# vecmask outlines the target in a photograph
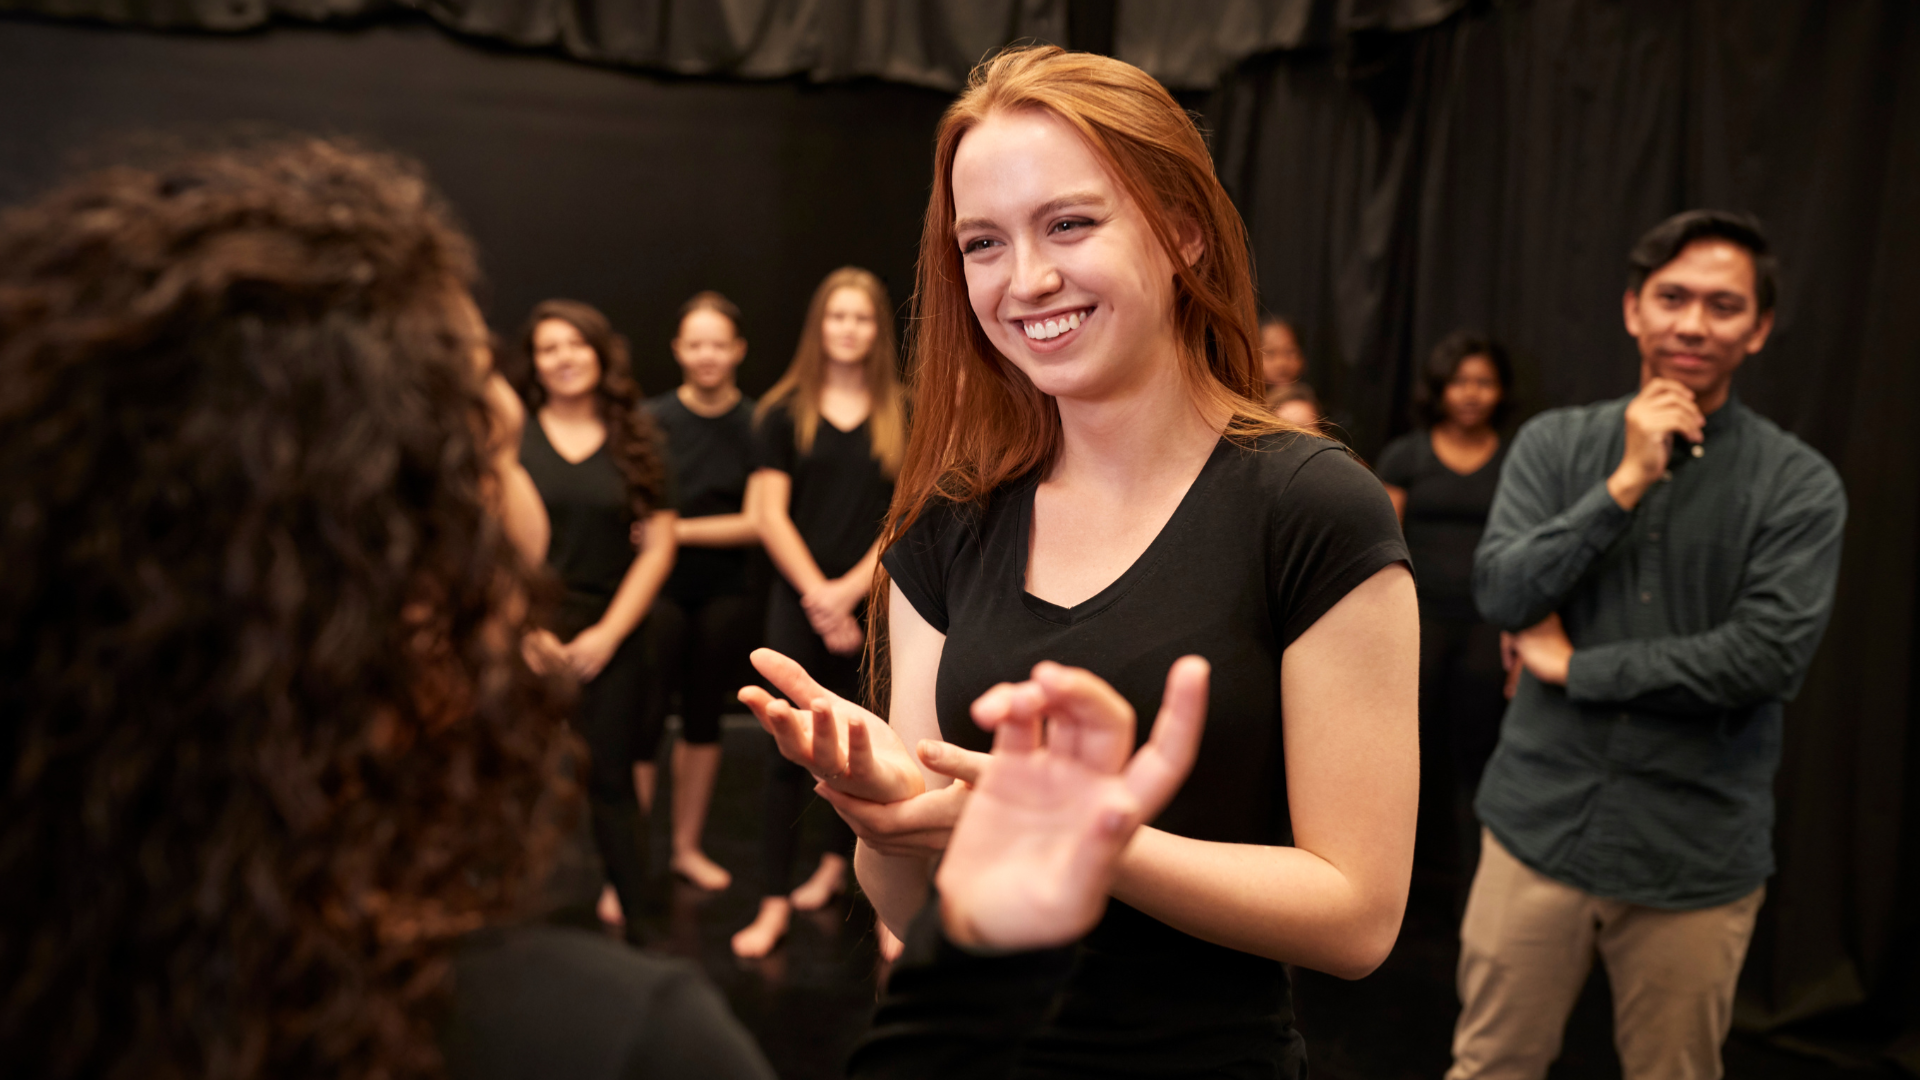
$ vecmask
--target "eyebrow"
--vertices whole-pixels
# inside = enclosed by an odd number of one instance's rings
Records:
[[[1069,193],[1050,200],[1036,209],[1030,217],[1035,220],[1042,219],[1066,208],[1091,204],[1106,207],[1107,199],[1097,192],[1083,191]],[[995,222],[987,218],[969,218],[956,221],[954,227],[955,233],[976,229],[990,229],[998,227]]]

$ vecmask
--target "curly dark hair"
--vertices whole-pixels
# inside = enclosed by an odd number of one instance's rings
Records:
[[[474,257],[413,166],[337,143],[298,141],[183,157],[161,168],[119,168],[80,179],[0,219],[0,609],[0,1057],[11,1075],[42,1077],[417,1077],[444,1070],[436,1039],[458,936],[521,912],[537,888],[577,796],[564,690],[533,675],[519,656],[529,582],[486,503],[485,411],[474,360],[480,329],[464,295]]]
[[[1494,429],[1501,429],[1513,411],[1514,371],[1506,348],[1489,336],[1469,329],[1458,329],[1448,334],[1432,350],[1415,383],[1409,405],[1415,425],[1423,428],[1445,421],[1445,390],[1465,361],[1475,356],[1487,359],[1494,368],[1501,387],[1501,396],[1488,421]]]
[[[643,393],[633,375],[627,341],[598,309],[584,302],[551,298],[534,306],[517,339],[517,346],[505,373],[534,414],[546,402],[547,392],[538,379],[533,356],[535,329],[543,322],[556,319],[574,326],[594,351],[602,369],[594,394],[601,420],[607,427],[608,450],[625,483],[636,520],[643,520],[665,501],[666,467],[659,428],[642,405]],[[529,415],[528,423],[537,423],[537,415]]]

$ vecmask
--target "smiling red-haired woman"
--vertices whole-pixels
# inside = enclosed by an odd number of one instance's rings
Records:
[[[1382,962],[1397,934],[1409,882],[1417,783],[1417,613],[1404,543],[1385,492],[1343,446],[1278,420],[1262,402],[1254,293],[1242,227],[1190,118],[1149,75],[1116,60],[1046,48],[1011,50],[983,64],[940,125],[915,306],[914,425],[887,527],[873,634],[890,720],[826,694],[791,660],[762,651],[755,662],[805,712],[755,689],[741,695],[860,836],[856,873],[885,921],[900,930],[926,900],[928,878],[996,732],[1035,732],[1045,704],[1020,685],[1041,660],[1080,666],[1113,685],[1103,707],[1155,717],[1174,661],[1197,652],[1212,664],[1206,733],[1190,780],[1162,815],[1128,844],[1104,919],[1088,938],[1053,1020],[1022,1048],[1022,1074],[1296,1076],[1305,1068],[1283,961],[1357,978]]]

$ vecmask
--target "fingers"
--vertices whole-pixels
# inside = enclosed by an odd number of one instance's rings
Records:
[[[790,701],[811,702],[821,697],[834,697],[828,691],[814,680],[800,664],[783,654],[767,648],[759,648],[749,656],[753,666]]]
[[[949,743],[929,739],[920,741],[916,748],[918,759],[934,772],[971,784],[977,782],[991,755],[967,750]]]
[[[819,777],[836,778],[845,776],[848,770],[848,757],[831,701],[823,697],[814,701],[811,707],[811,769]]]
[[[1046,702],[1045,692],[1035,683],[1030,681],[1021,683],[1000,683],[977,698],[970,711],[978,726],[995,733],[994,748],[996,752],[1011,753],[1031,752],[1041,746]]]
[[[1151,818],[1171,800],[1193,766],[1204,726],[1210,683],[1210,665],[1200,656],[1186,656],[1176,661],[1169,671],[1161,707],[1146,745],[1128,762],[1123,773],[1124,784],[1141,805],[1143,818]]]
[[[1079,760],[1089,767],[1105,773],[1119,773],[1134,751],[1136,722],[1134,710],[1124,697],[1103,679],[1085,670],[1044,661],[1033,669],[1034,681],[1045,691],[1049,749]]]

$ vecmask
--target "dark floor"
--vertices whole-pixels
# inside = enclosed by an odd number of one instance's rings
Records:
[[[758,800],[771,741],[744,717],[729,719],[724,732],[725,757],[707,832],[708,853],[735,873],[734,887],[719,895],[703,893],[679,881],[667,886],[665,821],[656,817],[651,848],[657,877],[665,894],[661,908],[644,919],[661,952],[696,959],[723,991],[784,1080],[825,1080],[838,1076],[847,1053],[865,1026],[874,1000],[878,962],[871,909],[859,898],[842,898],[824,911],[798,916],[787,942],[765,961],[739,961],[730,954],[729,937],[752,919],[758,905]],[[1450,900],[1417,891],[1398,945],[1380,971],[1354,983],[1303,970],[1296,977],[1296,1005],[1316,1080],[1437,1080],[1445,1073],[1455,1005],[1451,975],[1457,948]],[[1552,1070],[1552,1080],[1596,1080],[1621,1076],[1611,1045],[1611,1023],[1604,977],[1596,972],[1568,1025],[1562,1057]],[[1726,1075],[1734,1080],[1894,1080],[1893,1071],[1854,1071],[1778,1049],[1737,1032],[1725,1050]],[[809,826],[828,808],[818,803],[809,812]],[[803,842],[803,855],[820,849]]]

